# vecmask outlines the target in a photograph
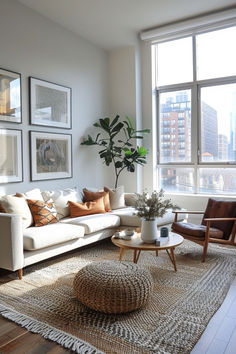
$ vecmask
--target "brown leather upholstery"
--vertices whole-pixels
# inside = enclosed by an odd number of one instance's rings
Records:
[[[190,223],[176,222],[175,221],[172,225],[172,230],[175,232],[182,234],[188,235],[194,237],[192,238],[197,238],[200,240],[204,240],[205,238],[206,226],[204,225],[198,225]],[[219,230],[215,228],[210,228],[210,237],[212,237],[222,239],[223,237],[223,231]]]
[[[206,222],[204,222],[205,217],[206,218],[221,218],[225,217],[228,218],[232,217],[236,217],[236,201],[229,201],[223,200],[225,201],[210,198],[207,205],[202,221],[202,225],[206,225]],[[232,230],[233,224],[233,222],[227,221],[219,222],[211,222],[211,228],[214,228],[222,231],[223,233],[223,238],[227,240],[229,239]]]

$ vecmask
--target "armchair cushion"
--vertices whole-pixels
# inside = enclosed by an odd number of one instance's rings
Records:
[[[210,198],[207,205],[202,221],[202,225],[206,225],[205,218],[224,218],[236,217],[236,201],[219,200]],[[223,238],[227,240],[229,239],[232,230],[233,224],[233,220],[232,222],[228,221],[219,221],[217,222],[211,222],[211,227],[222,231],[223,233]]]
[[[172,228],[173,232],[177,232],[178,233],[187,235],[190,237],[197,238],[200,240],[204,240],[205,238],[206,226],[204,225],[198,225],[190,223],[179,222],[175,222],[172,224]],[[223,238],[223,231],[219,230],[215,228],[210,228],[210,237],[221,239]]]

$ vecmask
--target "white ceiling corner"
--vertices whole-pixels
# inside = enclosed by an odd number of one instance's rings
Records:
[[[235,0],[142,0],[45,0],[18,0],[19,2],[37,12],[43,16],[97,45],[107,50],[117,47],[134,44],[140,31],[165,24],[171,22],[180,20],[205,13],[236,5]]]

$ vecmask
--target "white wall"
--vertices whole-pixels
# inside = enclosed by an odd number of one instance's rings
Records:
[[[22,124],[15,124],[0,122],[0,127],[23,130],[23,153],[24,181],[20,183],[0,184],[0,194],[18,191],[25,191],[37,187],[42,189],[59,188],[74,186],[100,186],[104,184],[111,184],[109,176],[93,148],[80,146],[81,138],[90,131],[91,125],[100,117],[107,115],[109,110],[108,91],[108,53],[36,13],[14,0],[1,0],[0,23],[0,67],[21,73],[22,77],[23,119]],[[29,130],[63,133],[73,133],[73,178],[48,181],[30,182],[29,139]],[[72,130],[67,130],[34,126],[29,125],[29,94],[28,79],[29,75],[67,86],[72,88]]]
[[[123,119],[128,115],[134,123],[137,130],[144,128],[150,128],[147,125],[143,126],[142,113],[142,107],[141,58],[140,44],[138,40],[131,46],[117,48],[109,52],[109,87],[110,109],[111,114],[114,115],[119,114]],[[142,172],[143,168],[137,165],[135,173],[123,172],[119,180],[119,185],[124,185],[126,191],[133,192],[140,192],[142,189],[142,178],[143,180]],[[134,144],[143,145],[143,141],[136,141]]]

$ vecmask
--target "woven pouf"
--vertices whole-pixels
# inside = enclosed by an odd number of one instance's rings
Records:
[[[93,263],[86,266],[77,273],[74,279],[73,285],[75,294],[78,300],[88,307],[94,310],[106,313],[120,313],[131,312],[144,306],[147,301],[153,286],[153,283],[151,275],[149,271],[131,262],[107,261],[102,261],[104,262]]]

